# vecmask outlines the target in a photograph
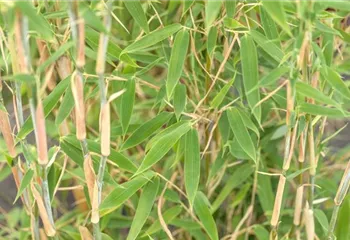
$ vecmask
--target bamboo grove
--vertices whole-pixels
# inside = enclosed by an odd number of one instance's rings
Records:
[[[287,239],[350,239],[350,198],[348,194],[350,183],[350,169],[347,122],[349,117],[350,86],[350,1],[257,1],[211,0],[205,1],[183,0],[156,1],[150,0],[58,1],[9,1],[0,3],[0,53],[0,181],[11,178],[17,188],[3,191],[11,206],[6,208],[0,205],[0,239],[128,239],[266,240]],[[344,137],[346,144],[337,147],[334,140]],[[8,199],[11,192],[15,192],[15,198]]]

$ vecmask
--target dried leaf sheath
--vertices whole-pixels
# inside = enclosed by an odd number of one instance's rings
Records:
[[[42,198],[40,194],[33,184],[32,183],[31,187],[33,195],[37,203],[39,211],[40,216],[46,233],[49,236],[53,237],[56,233],[55,227],[51,224],[50,220]]]
[[[106,157],[110,155],[110,112],[110,108],[108,100],[103,106],[101,110],[101,124],[100,128],[101,134],[101,154]]]
[[[286,181],[286,178],[282,175],[280,175],[277,191],[274,206],[271,221],[271,225],[274,227],[276,227],[278,223],[280,214],[282,201],[284,189]]]
[[[72,87],[72,91],[74,99],[75,105],[76,126],[76,133],[77,139],[81,141],[85,139],[86,137],[85,113],[84,100],[83,80],[81,74],[79,71],[75,71],[72,75],[72,81],[71,79]]]
[[[0,110],[0,128],[2,135],[4,139],[9,153],[12,158],[16,157],[17,154],[16,153],[14,141],[10,124],[9,119],[7,112]]]
[[[47,142],[45,120],[43,108],[41,99],[40,101],[39,99],[37,106],[36,113],[36,121],[35,121],[37,132],[37,136],[38,144],[37,142],[38,152],[38,158],[39,164],[44,165],[46,165],[48,162]]]

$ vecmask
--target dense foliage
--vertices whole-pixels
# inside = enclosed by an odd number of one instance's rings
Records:
[[[350,93],[348,77],[350,66],[350,1],[196,1],[110,0],[106,1],[12,1],[1,3],[0,32],[1,67],[0,150],[0,180],[11,175],[17,186],[16,207],[0,210],[0,237],[7,239],[185,239],[209,240],[228,239],[331,239],[350,240],[350,197],[346,196],[350,182],[349,146],[335,150],[329,144],[345,127],[349,113]],[[336,121],[337,130],[327,127]]]

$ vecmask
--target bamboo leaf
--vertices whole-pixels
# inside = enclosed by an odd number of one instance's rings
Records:
[[[189,130],[185,137],[185,151],[184,166],[184,170],[185,186],[187,195],[191,206],[192,206],[197,192],[200,176],[200,148],[198,135],[197,130],[193,129]]]
[[[207,1],[205,7],[205,18],[206,28],[209,29],[209,28],[213,23],[217,17],[220,11],[222,4],[222,0],[209,0],[211,1]]]
[[[182,84],[178,84],[175,88],[174,97],[174,107],[176,118],[179,120],[180,117],[185,108],[186,104],[186,97],[187,99],[186,90],[186,85]]]
[[[70,83],[70,76],[68,76],[68,77],[60,82],[53,90],[43,101],[44,112],[45,118],[49,115],[56,105],[64,92],[66,90]],[[20,130],[17,136],[17,138],[22,139],[24,139],[33,129],[32,117],[28,117],[24,124]]]
[[[172,207],[167,210],[163,213],[163,217],[164,221],[166,224],[170,223],[181,213],[182,209],[182,207],[178,205],[173,207]],[[142,236],[143,237],[151,235],[157,232],[162,229],[162,227],[159,219],[157,219],[145,232]]]
[[[268,13],[275,22],[280,25],[281,28],[291,36],[292,36],[289,26],[287,22],[287,18],[283,7],[283,3],[280,1],[263,1],[263,7]]]
[[[217,240],[219,239],[216,224],[210,212],[209,208],[207,204],[208,200],[202,192],[197,192],[195,197],[194,204],[194,209],[196,213],[203,225],[204,229],[210,238],[212,240]]]
[[[74,42],[73,41],[69,41],[62,45],[43,63],[37,68],[37,73],[41,73],[48,67],[52,64],[63,55],[67,51],[73,46],[74,46]]]
[[[68,86],[59,108],[58,111],[55,122],[56,126],[59,126],[69,115],[73,109],[74,107],[74,100],[71,88],[71,86]]]
[[[23,192],[27,187],[30,183],[34,175],[34,171],[32,169],[28,169],[23,178],[21,181],[19,188],[17,192],[17,194],[13,203],[15,203],[22,194]]]
[[[100,206],[100,211],[102,212],[101,216],[116,209],[119,207],[133,195],[154,177],[155,173],[149,171],[130,180],[120,185],[113,190],[102,202]]]
[[[273,70],[266,75],[260,80],[259,85],[260,86],[268,86],[272,84],[277,83],[275,82],[283,76],[283,75],[289,71],[289,68],[287,67],[282,66]]]
[[[307,113],[313,115],[317,115],[326,116],[332,118],[339,118],[350,117],[350,113],[348,112],[342,111],[335,108],[331,108],[313,104],[306,103],[302,103],[301,105],[300,103],[299,110],[300,112]]]
[[[37,11],[31,3],[26,1],[16,1],[15,3],[16,5],[21,11],[24,15],[28,17],[30,28],[36,31],[42,39],[49,41],[52,41],[54,38],[54,33],[50,25],[41,13],[37,12]]]
[[[159,179],[157,176],[156,178],[149,182],[144,188],[140,198],[138,204],[134,217],[133,221],[131,225],[127,239],[128,240],[132,240],[136,239],[139,234],[149,215],[151,211],[158,192],[159,184]]]
[[[131,1],[127,0],[122,2],[124,3],[124,4],[131,15],[138,25],[147,33],[149,33],[149,28],[146,15],[145,14],[140,1],[139,0],[135,0]]]
[[[133,110],[135,98],[135,79],[132,78],[125,83],[125,87],[126,91],[120,98],[120,113],[121,123],[124,135],[125,134],[126,134],[131,118]]]
[[[168,122],[173,115],[174,114],[172,114],[168,112],[162,112],[154,118],[145,123],[135,130],[122,146],[120,150],[122,151],[130,148],[135,146],[139,144],[149,137],[150,136],[167,122]]]
[[[251,138],[249,134],[241,116],[236,108],[234,108],[227,111],[229,123],[232,131],[233,131],[234,135],[238,142],[241,147],[249,157],[255,161],[256,159],[256,150],[254,146]]]
[[[166,87],[168,99],[170,99],[176,86],[177,85],[181,75],[185,60],[187,52],[187,50],[189,42],[189,34],[187,30],[182,30],[177,33],[175,38],[174,45],[171,52],[171,55],[169,63],[169,69],[166,83]]]
[[[317,89],[305,83],[299,81],[299,82],[296,83],[296,88],[297,92],[306,97],[312,98],[321,103],[328,104],[334,106],[339,106],[339,105],[336,101],[325,95]]]
[[[234,76],[230,81],[229,83],[224,86],[214,98],[209,105],[213,108],[218,108],[224,99],[230,88],[233,84],[235,82],[236,76],[235,74]]]
[[[217,197],[213,203],[211,208],[211,212],[213,213],[220,207],[223,202],[232,191],[235,188],[240,185],[250,177],[254,170],[251,165],[247,164],[243,164],[245,165],[242,165],[237,168],[226,182],[226,184]]]
[[[264,7],[260,7],[260,15],[263,28],[266,36],[271,40],[277,40],[278,42],[279,43],[279,35],[275,23],[264,9]],[[279,45],[281,44],[277,44]]]
[[[329,67],[326,68],[328,69],[322,69],[322,73],[327,82],[344,97],[348,99],[350,99],[350,91],[348,87],[346,86],[344,82],[341,78],[339,74]]]
[[[236,7],[237,1],[235,0],[231,1],[225,1],[226,12],[228,17],[230,18],[234,18],[234,15],[236,11]]]
[[[260,94],[258,89],[252,90],[255,86],[259,85],[258,84],[258,80],[259,76],[258,71],[258,60],[257,55],[256,48],[251,36],[246,35],[241,38],[241,57],[243,77],[243,81],[247,97],[248,103],[253,112],[253,114],[259,123],[261,119],[261,106],[253,108],[260,100]]]
[[[268,54],[279,63],[280,62],[281,62],[284,56],[284,54],[280,48],[272,41],[269,39],[268,39],[262,34],[257,31],[253,30],[251,30],[250,33],[254,40],[261,48],[264,51]]]
[[[190,130],[191,126],[191,122],[186,122],[163,137],[158,140],[152,147],[145,157],[135,175],[137,175],[145,171],[151,167],[156,163],[162,158],[164,157],[166,153],[170,150],[179,139]]]
[[[134,42],[128,46],[122,51],[121,55],[128,53],[137,52],[151,46],[156,44],[156,43],[160,42],[169,37],[181,29],[182,27],[181,25],[176,23],[165,27],[161,29],[157,30],[154,31],[140,39]]]

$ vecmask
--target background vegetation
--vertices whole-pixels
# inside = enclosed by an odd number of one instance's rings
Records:
[[[346,196],[350,180],[348,136],[343,147],[334,148],[329,144],[346,126],[350,96],[348,77],[350,67],[349,54],[350,33],[349,23],[350,1],[136,1],[110,1],[72,2],[56,1],[5,2],[0,4],[1,96],[0,121],[1,181],[11,175],[17,186],[17,196],[8,200],[16,207],[0,207],[1,237],[5,239],[231,239],[350,239],[350,197]],[[2,196],[9,196],[11,189],[2,190]]]

